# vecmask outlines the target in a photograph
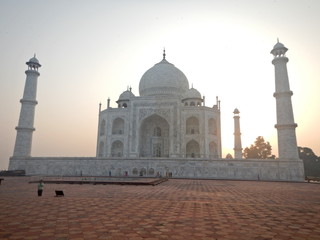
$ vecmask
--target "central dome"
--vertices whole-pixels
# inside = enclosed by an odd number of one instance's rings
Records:
[[[151,68],[145,72],[140,81],[139,86],[139,90],[140,96],[149,96],[166,95],[177,96],[182,97],[189,88],[189,83],[184,73],[177,68],[172,64],[168,62],[165,58],[165,53],[162,61],[156,64]]]

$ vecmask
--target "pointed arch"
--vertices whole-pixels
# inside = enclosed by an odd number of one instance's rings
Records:
[[[139,149],[141,157],[169,157],[169,144],[170,140],[169,135],[169,125],[166,119],[156,114],[153,114],[142,121],[140,126],[139,139],[140,139],[139,144],[140,144]]]
[[[123,119],[121,118],[117,118],[113,121],[112,128],[112,134],[124,134],[124,129],[125,123]]]
[[[145,176],[147,172],[145,168],[142,168],[140,171],[139,175],[141,176]]]
[[[135,168],[132,170],[132,175],[133,175],[137,176],[138,174],[138,170],[139,169]]]
[[[194,140],[192,140],[188,142],[186,146],[186,155],[189,159],[190,158],[200,157],[200,146],[198,142]]]
[[[112,157],[122,157],[123,155],[123,150],[124,146],[122,142],[119,140],[117,140],[112,143],[111,152]]]
[[[186,121],[186,134],[199,134],[199,121],[197,117],[191,116],[193,117],[189,117]]]
[[[148,171],[148,175],[153,176],[155,172],[153,168],[150,168]]]

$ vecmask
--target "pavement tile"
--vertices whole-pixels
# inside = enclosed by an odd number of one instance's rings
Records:
[[[242,240],[279,240],[300,240],[307,239],[320,240],[320,184],[302,183],[273,182],[234,181],[183,179],[173,179],[156,186],[104,185],[46,184],[42,197],[37,197],[36,184],[28,184],[32,177],[6,177],[0,188],[0,240],[22,239],[47,240],[81,240],[110,239],[114,240],[179,239]],[[55,197],[55,189],[63,189],[65,197]]]

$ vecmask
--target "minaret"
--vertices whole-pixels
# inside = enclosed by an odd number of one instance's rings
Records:
[[[278,41],[274,47],[271,52],[274,56],[272,63],[275,67],[275,91],[274,96],[276,99],[277,123],[275,127],[278,133],[278,149],[279,159],[294,160],[300,159],[299,158],[296,137],[295,129],[297,125],[294,120],[291,98],[294,92],[290,91],[287,67],[288,58],[285,55],[288,49],[284,45]]]
[[[240,123],[239,119],[240,119],[239,113],[240,113],[238,109],[236,108],[233,113],[234,113],[234,148],[234,158],[237,159],[242,159],[242,151],[241,136],[240,127]]]
[[[13,155],[15,157],[30,157],[31,155],[32,139],[33,131],[35,131],[34,124],[35,107],[37,104],[36,98],[37,86],[37,80],[40,74],[37,69],[42,66],[41,65],[35,56],[27,62],[28,68],[25,72],[26,74],[26,79],[23,97],[20,101],[21,103],[21,108],[18,126],[16,128],[17,132]]]

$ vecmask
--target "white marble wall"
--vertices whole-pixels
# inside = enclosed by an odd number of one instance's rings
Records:
[[[169,150],[163,152],[170,152],[166,154],[173,158],[186,156],[186,146],[189,141],[194,140],[199,144],[201,157],[221,157],[222,152],[221,143],[220,110],[216,107],[211,108],[203,106],[193,107],[187,107],[182,105],[180,99],[174,98],[158,99],[150,98],[141,98],[136,97],[128,103],[128,108],[109,108],[101,112],[99,116],[99,124],[96,156],[103,157],[112,157],[112,142],[117,141],[122,142],[124,147],[123,152],[123,157],[137,157],[141,155],[140,150],[141,130],[145,119],[154,116],[158,116],[164,119],[169,125]],[[186,122],[189,117],[196,117],[199,122],[199,134],[186,134]],[[124,130],[122,134],[112,134],[112,126],[116,118],[121,118],[124,122]],[[216,134],[209,134],[208,123],[210,118],[215,120]],[[216,154],[211,154],[209,148],[211,142],[216,143]],[[101,134],[102,121],[105,121],[104,130],[105,134]],[[99,148],[103,145],[103,149]]]
[[[148,159],[140,159],[94,158],[63,157],[59,158],[51,157],[41,157],[23,158],[13,157],[10,159],[9,170],[25,170],[27,175],[35,175],[78,176],[82,175],[85,176],[108,176],[110,171],[113,176],[123,176],[127,171],[129,176],[133,176],[132,172],[135,167],[139,171],[144,168],[148,171],[152,167],[154,171],[154,176],[159,171],[163,176],[170,172],[174,178],[197,178],[220,179],[255,180],[280,181],[304,181],[304,169],[302,160],[283,160],[263,159],[265,160],[229,159],[212,160],[206,159],[170,159],[166,158]]]

